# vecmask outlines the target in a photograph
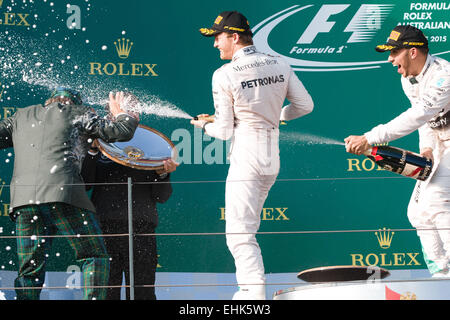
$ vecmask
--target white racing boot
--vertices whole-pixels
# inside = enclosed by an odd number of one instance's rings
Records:
[[[432,278],[450,278],[450,272],[447,268],[447,270],[443,270],[436,272],[432,274]]]
[[[255,285],[251,286],[240,286],[238,291],[234,294],[232,299],[235,300],[266,300],[265,285]]]

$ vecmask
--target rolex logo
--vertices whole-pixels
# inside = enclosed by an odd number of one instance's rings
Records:
[[[130,39],[121,38],[123,39],[118,39],[118,40],[114,42],[115,47],[119,57],[122,59],[127,59],[129,56],[131,49],[133,45],[133,42],[130,42]]]
[[[367,254],[355,253],[350,254],[353,266],[381,266],[379,267],[421,266],[420,256],[420,252],[392,252],[386,251],[381,253],[373,252]],[[395,233],[389,229],[383,228],[375,232],[375,235],[378,241],[380,248],[385,250],[390,248]]]
[[[130,39],[120,38],[114,42],[116,52],[121,62],[89,62],[89,75],[112,76],[120,76],[143,77],[158,77],[159,75],[157,71],[158,64],[154,63],[130,62],[124,60],[129,58],[130,53],[134,43]]]
[[[30,15],[31,14],[26,13],[22,13],[8,12],[10,11],[2,13],[1,12],[0,25],[9,26],[16,26],[29,27],[31,22],[27,21],[27,20]],[[0,0],[0,9],[2,6],[4,1]]]
[[[378,240],[379,244],[382,249],[386,249],[390,248],[393,237],[395,233],[390,231],[390,229],[382,228],[384,229],[379,229],[377,233],[376,231],[375,234]]]

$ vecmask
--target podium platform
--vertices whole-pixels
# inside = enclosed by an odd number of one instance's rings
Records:
[[[450,300],[450,279],[418,279],[410,281],[381,281],[369,282],[365,281],[347,282],[342,282],[315,284],[310,284],[284,290],[275,293],[273,299],[276,300]]]
[[[375,267],[333,266],[310,269],[301,272],[296,276],[300,279],[307,283],[300,286],[277,291],[272,298],[275,300],[450,300],[450,278],[431,278],[399,280],[383,280],[391,275],[387,270]]]

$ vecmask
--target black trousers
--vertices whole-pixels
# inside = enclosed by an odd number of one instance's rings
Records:
[[[154,233],[155,228],[153,224],[143,221],[135,221],[133,224],[133,235],[134,279],[134,296],[135,300],[156,300],[155,289],[153,286],[155,283],[155,275],[157,264],[157,248],[155,236],[141,236],[138,234],[147,234]],[[104,240],[107,251],[110,257],[110,269],[109,286],[121,286],[123,277],[124,272],[126,283],[129,287],[130,282],[129,279],[130,275],[129,270],[129,237],[128,236],[105,236]],[[124,220],[108,220],[100,219],[100,224],[104,235],[113,234],[128,234],[128,221]],[[106,300],[120,300],[121,287],[108,288]],[[128,286],[126,289],[126,299],[130,300],[130,292]]]

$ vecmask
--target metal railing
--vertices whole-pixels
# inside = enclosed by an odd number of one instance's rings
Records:
[[[333,230],[305,230],[277,231],[249,233],[205,232],[147,233],[135,234],[133,227],[133,197],[132,190],[133,184],[160,184],[164,183],[179,184],[196,184],[219,183],[225,183],[225,180],[193,181],[174,181],[166,182],[162,181],[152,182],[133,182],[131,178],[128,178],[127,184],[128,209],[128,233],[114,234],[63,235],[46,235],[41,237],[46,238],[90,237],[128,237],[129,251],[129,283],[125,285],[115,286],[82,286],[79,288],[128,288],[130,293],[130,300],[135,300],[135,288],[165,288],[172,287],[176,288],[191,287],[224,287],[237,286],[237,284],[223,284],[217,283],[195,284],[154,284],[136,285],[134,274],[134,251],[133,236],[145,237],[152,236],[162,237],[167,236],[182,236],[186,237],[199,236],[217,236],[250,234],[261,235],[296,235],[319,234],[338,234],[361,233],[371,233],[381,231],[378,229],[359,229],[351,230],[347,229]],[[277,179],[276,182],[285,182],[336,181],[359,180],[406,179],[400,176],[393,177],[364,177],[342,178],[310,178],[288,179]],[[410,228],[390,228],[390,232],[410,232],[425,231],[450,230],[450,227],[437,229],[435,228],[422,229]],[[19,289],[48,289],[46,290],[68,289],[67,285],[47,287],[24,287]],[[300,285],[305,283],[300,281],[298,282],[282,282],[266,283],[265,286],[294,285]],[[0,241],[3,239],[17,239],[22,237],[15,235],[0,235]],[[436,281],[436,279],[410,279],[409,281]],[[19,288],[7,287],[0,287],[0,290],[17,290]],[[104,183],[91,183],[88,185],[107,185]],[[389,280],[396,282],[401,282],[407,280]],[[123,185],[126,183],[112,183],[118,185]],[[8,188],[10,185],[3,185],[3,188]]]

